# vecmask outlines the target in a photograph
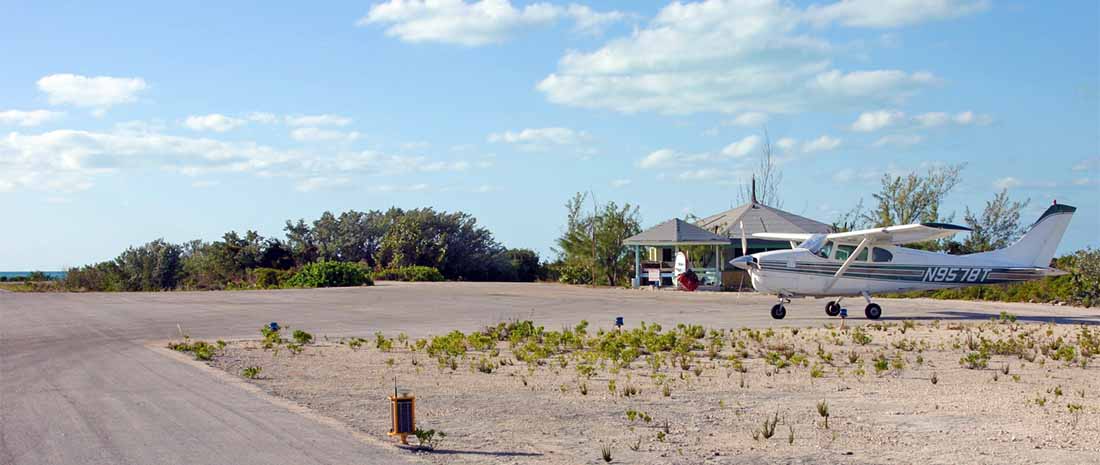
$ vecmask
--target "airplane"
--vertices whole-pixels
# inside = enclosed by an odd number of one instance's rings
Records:
[[[771,308],[771,317],[782,320],[786,315],[785,303],[790,303],[792,297],[839,297],[825,305],[826,315],[837,316],[841,311],[840,302],[844,297],[861,296],[866,300],[865,316],[872,321],[881,317],[883,308],[872,301],[872,294],[961,287],[984,284],[1017,282],[1067,274],[1050,266],[1050,262],[1076,208],[1055,201],[1015,243],[1003,249],[963,255],[953,255],[902,247],[898,245],[942,239],[971,229],[961,226],[942,223],[918,223],[828,234],[756,233],[751,237],[771,240],[790,241],[792,249],[747,254],[729,261],[732,265],[747,271],[756,291],[777,295],[780,301]],[[742,251],[747,253],[747,242],[742,224]]]

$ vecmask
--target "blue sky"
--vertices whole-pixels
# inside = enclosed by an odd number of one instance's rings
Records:
[[[156,2],[9,2],[0,20],[0,199],[6,220],[0,242],[0,269],[57,269],[111,258],[126,247],[163,236],[166,240],[215,239],[228,230],[254,229],[278,237],[285,219],[316,218],[321,212],[427,206],[471,212],[509,247],[531,247],[547,255],[564,222],[564,203],[574,191],[592,191],[597,200],[639,204],[646,226],[690,212],[701,216],[730,208],[757,157],[765,127],[781,162],[783,209],[828,222],[876,190],[882,173],[901,173],[946,163],[968,162],[961,184],[948,200],[947,211],[978,209],[1003,186],[1017,199],[1032,199],[1023,221],[1032,221],[1053,199],[1080,207],[1059,252],[1100,245],[1100,82],[1096,2],[1005,2],[974,0],[795,2],[740,0],[673,3],[648,2],[550,3],[392,0],[374,3],[193,2],[170,6]]]

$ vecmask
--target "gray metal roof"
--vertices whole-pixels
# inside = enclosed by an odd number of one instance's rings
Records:
[[[671,245],[702,244],[722,245],[730,243],[730,239],[713,233],[680,219],[672,219],[624,240],[625,245]]]
[[[730,210],[707,217],[697,222],[697,225],[706,230],[730,238],[741,238],[740,224],[743,222],[746,235],[765,232],[780,233],[833,233],[832,226],[755,202],[751,202]]]

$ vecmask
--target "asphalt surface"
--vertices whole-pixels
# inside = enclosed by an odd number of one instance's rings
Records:
[[[371,288],[307,290],[221,292],[34,294],[0,292],[0,465],[31,464],[295,464],[389,464],[416,460],[410,454],[274,404],[228,380],[149,348],[150,343],[177,337],[177,325],[196,339],[256,338],[259,327],[271,321],[308,330],[317,336],[368,335],[378,330],[418,337],[459,329],[468,331],[499,321],[528,318],[548,327],[572,325],[585,318],[594,326],[607,327],[620,315],[629,327],[642,321],[673,325],[680,322],[714,327],[819,325],[834,320],[824,315],[824,300],[796,300],[788,305],[788,318],[775,322],[767,313],[775,298],[749,294],[686,293],[568,287],[545,284],[447,283],[414,284],[384,283]],[[1100,310],[1044,305],[918,300],[881,300],[885,320],[987,320],[1005,310],[1025,321],[1100,324]],[[860,324],[864,301],[852,298],[844,302],[851,316],[849,324]]]

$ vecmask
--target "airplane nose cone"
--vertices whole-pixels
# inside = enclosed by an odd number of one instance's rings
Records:
[[[756,267],[756,258],[750,255],[745,255],[734,259],[729,262],[732,265],[738,268],[746,270]]]

